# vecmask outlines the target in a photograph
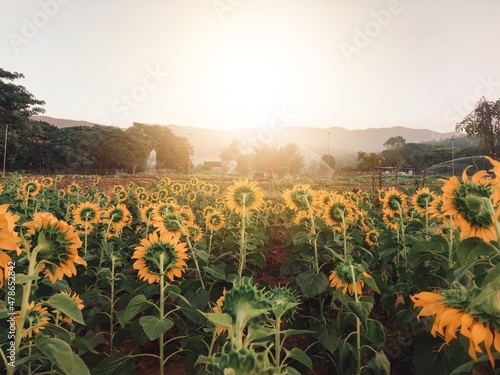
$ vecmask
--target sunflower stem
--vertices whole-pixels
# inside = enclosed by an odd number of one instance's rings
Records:
[[[311,207],[306,197],[305,201],[307,205],[310,218],[311,222],[311,233],[313,237],[314,259],[314,269],[315,273],[319,274],[319,257],[317,243],[317,238],[316,233],[315,222],[312,208]]]
[[[25,248],[29,262],[27,275],[28,279],[23,286],[23,290],[21,306],[19,314],[19,318],[17,322],[16,328],[15,341],[15,350],[16,356],[18,356],[23,333],[24,324],[26,319],[27,308],[29,304],[29,297],[31,293],[32,281],[31,276],[35,276],[38,274],[37,267],[37,262],[36,258],[41,248],[38,246],[35,247],[31,253],[30,252],[29,247],[24,237],[21,232],[22,243]],[[15,367],[8,366],[7,373],[10,375],[15,373]]]
[[[111,280],[110,303],[110,354],[112,354],[114,347],[113,348],[114,330],[114,303],[115,281],[115,263],[116,259],[114,255],[112,255],[111,258]]]
[[[449,228],[449,241],[448,260],[448,267],[450,271],[453,267],[453,215],[450,215],[449,218],[450,223]],[[451,280],[450,282],[450,288],[451,286]]]
[[[361,325],[360,319],[356,315],[356,355],[357,353],[356,360],[356,374],[359,375],[361,374],[361,335],[360,331]],[[354,267],[351,263],[349,267],[350,268],[353,286],[354,297],[356,302],[359,302],[359,297],[357,291],[357,284]]]
[[[202,288],[205,289],[205,285],[202,274],[199,266],[198,259],[194,251],[194,247],[193,247],[189,238],[189,235],[185,230],[179,222],[180,229],[181,227],[181,232],[186,236],[186,240],[194,261],[197,273],[201,283]]]
[[[244,266],[246,263],[246,235],[245,237],[246,231],[246,207],[245,202],[246,194],[243,194],[242,205],[242,212],[241,216],[242,220],[240,234],[240,260],[238,274],[239,278],[241,279],[242,277]]]
[[[159,319],[163,321],[164,315],[164,311],[165,289],[165,268],[164,270],[165,255],[163,251],[160,254],[160,278],[159,293],[160,291],[159,302],[160,307],[159,314]],[[162,333],[159,338],[159,353],[160,371],[160,375],[164,375],[164,334]]]

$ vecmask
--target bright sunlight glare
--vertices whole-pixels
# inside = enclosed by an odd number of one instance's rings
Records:
[[[240,127],[253,127],[257,124],[261,125],[273,108],[293,100],[296,89],[296,83],[294,77],[292,53],[268,36],[266,38],[253,35],[241,38],[233,38],[226,40],[215,48],[209,59],[205,76],[201,89],[205,91],[205,96],[210,98],[209,103],[213,110],[224,115],[229,121],[224,123],[235,124]],[[231,124],[224,129],[231,129]]]

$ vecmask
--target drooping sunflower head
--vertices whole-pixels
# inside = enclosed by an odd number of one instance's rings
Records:
[[[118,201],[123,203],[124,202],[127,200],[128,196],[128,194],[126,190],[120,190],[120,191],[115,193],[115,195]]]
[[[165,216],[154,214],[152,218],[153,220],[153,225],[157,230],[161,232],[165,231],[179,235],[183,233],[187,233],[187,226],[185,226],[178,214],[178,211],[166,214]]]
[[[53,178],[49,177],[45,177],[41,179],[41,185],[45,188],[50,188],[54,183],[54,182]]]
[[[27,306],[26,315],[25,326],[23,329],[23,333],[22,337],[24,338],[33,336],[33,334],[37,334],[44,329],[46,324],[50,322],[50,315],[47,308],[38,303],[37,304],[33,301]],[[19,318],[19,313],[15,317],[17,321]]]
[[[353,295],[355,290],[354,288],[353,271],[356,281],[356,291],[357,295],[361,295],[365,283],[364,280],[371,277],[365,270],[362,265],[353,262],[348,260],[337,264],[332,272],[329,277],[330,282],[330,286],[338,289],[342,289],[342,294],[349,292],[350,295]]]
[[[355,216],[352,203],[339,194],[334,194],[330,201],[324,208],[323,218],[326,223],[332,227],[336,227],[343,228],[350,224],[354,222]]]
[[[220,212],[216,210],[214,210],[205,215],[205,223],[207,230],[208,231],[212,232],[216,232],[223,228],[225,225],[225,216]]]
[[[20,196],[23,197],[33,197],[37,196],[40,192],[41,191],[41,187],[40,183],[36,180],[29,180],[21,185],[21,192]]]
[[[60,292],[60,294],[68,296],[72,299],[79,310],[83,310],[85,306],[82,299],[80,298],[79,294],[75,292],[71,293],[72,292],[64,290]],[[59,313],[60,312],[56,309],[51,312],[54,314],[58,317],[58,319],[63,321],[69,324],[71,324],[73,320],[69,317]]]
[[[81,189],[79,185],[75,182],[73,182],[68,185],[67,190],[68,194],[75,196],[80,193]]]
[[[88,228],[92,229],[92,225],[100,223],[101,213],[100,208],[98,204],[89,202],[82,202],[73,210],[72,215],[74,224],[82,226]]]
[[[380,234],[378,233],[380,232],[374,229],[366,233],[365,240],[366,241],[368,245],[373,246],[378,240]]]
[[[391,188],[385,192],[385,195],[383,199],[383,208],[384,212],[388,214],[389,216],[393,217],[397,215],[401,215],[402,211],[406,208],[407,204],[407,196],[403,193],[394,188]]]
[[[427,187],[422,187],[424,188],[419,189],[413,194],[412,199],[412,205],[415,210],[421,215],[425,215],[426,211],[427,213],[432,202],[436,199],[436,195]]]
[[[228,187],[225,197],[226,203],[229,209],[230,209],[238,214],[242,214],[244,210],[247,212],[250,210],[256,210],[260,207],[264,200],[264,197],[262,192],[255,182],[251,182],[247,180],[237,180],[239,181],[234,181],[232,185]]]
[[[497,218],[492,211],[490,207],[498,207],[498,202],[493,200],[495,196],[492,189],[492,181],[489,177],[486,171],[480,171],[474,174],[470,180],[467,176],[467,168],[462,175],[462,183],[455,176],[451,177],[442,187],[443,194],[442,195],[443,202],[442,209],[443,215],[452,215],[454,219],[454,225],[458,226],[461,230],[461,238],[478,237],[487,242],[498,239],[494,227],[494,222]]]
[[[183,191],[184,187],[182,184],[178,183],[173,183],[170,187],[171,191],[174,193],[179,193]]]
[[[171,183],[171,179],[169,177],[165,176],[166,177],[163,177],[159,180],[158,185],[161,188],[167,188],[170,184]]]
[[[169,214],[175,213],[181,207],[177,204],[172,202],[170,203],[165,203],[159,204],[154,207],[154,211],[155,215],[161,216],[165,216]]]
[[[78,254],[78,249],[82,246],[82,242],[79,237],[75,229],[64,221],[59,220],[50,213],[44,213],[38,212],[34,214],[34,220],[23,224],[28,229],[26,237],[30,245],[33,252],[37,251],[37,260],[39,264],[39,269],[44,271],[44,275],[54,283],[58,280],[61,280],[64,276],[71,277],[76,275],[76,271],[75,264],[86,266],[86,262]]]
[[[188,192],[186,197],[188,202],[188,203],[192,203],[196,201],[197,195],[198,194],[194,191],[189,191],[191,192]]]
[[[313,189],[311,189],[310,185],[304,184],[299,184],[294,185],[292,189],[288,189],[283,192],[283,198],[286,206],[291,209],[295,211],[308,211],[310,208],[313,201],[315,200],[316,194]]]
[[[19,215],[14,215],[8,211],[10,204],[2,204],[0,207],[0,249],[7,250],[11,251],[16,250],[18,255],[22,254],[21,253],[21,249],[19,248],[19,244],[21,240],[18,234],[15,230],[16,223],[20,217]]]
[[[294,218],[293,219],[293,223],[297,226],[302,226],[310,229],[312,226],[311,220],[310,216],[307,211],[303,211],[301,210],[296,213]]]
[[[109,227],[114,229],[119,232],[125,227],[130,224],[132,220],[132,216],[130,212],[127,207],[123,204],[120,203],[116,205],[111,205],[105,210],[103,215],[105,223],[109,225]]]
[[[118,193],[125,190],[125,188],[121,185],[114,185],[112,190],[113,190],[114,195],[115,194],[119,194]]]
[[[181,277],[187,265],[186,261],[189,257],[185,243],[180,241],[180,236],[166,231],[159,233],[155,232],[151,233],[147,239],[141,240],[140,245],[136,247],[132,259],[136,259],[133,265],[134,269],[138,270],[138,277],[146,281],[150,284],[161,281],[161,275],[163,275],[172,281],[177,277]]]
[[[154,207],[152,206],[144,206],[140,211],[140,215],[142,222],[148,225],[152,223],[152,219],[154,212]]]

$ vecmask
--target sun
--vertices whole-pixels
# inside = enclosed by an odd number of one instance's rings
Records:
[[[212,112],[216,111],[226,119],[220,123],[233,124],[228,127],[253,127],[266,125],[266,120],[275,108],[291,102],[294,98],[296,87],[294,68],[294,61],[291,51],[271,37],[260,35],[242,35],[225,39],[212,51],[205,67],[205,72],[200,87],[208,101]]]

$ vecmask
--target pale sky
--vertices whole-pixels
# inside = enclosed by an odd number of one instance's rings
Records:
[[[0,68],[22,73],[27,77],[18,82],[46,103],[46,116],[128,127],[134,122],[181,125],[218,129],[271,127],[277,111],[286,112],[288,126],[340,127],[355,129],[402,126],[448,132],[470,111],[482,95],[492,101],[500,97],[500,0],[143,0],[0,0]]]

